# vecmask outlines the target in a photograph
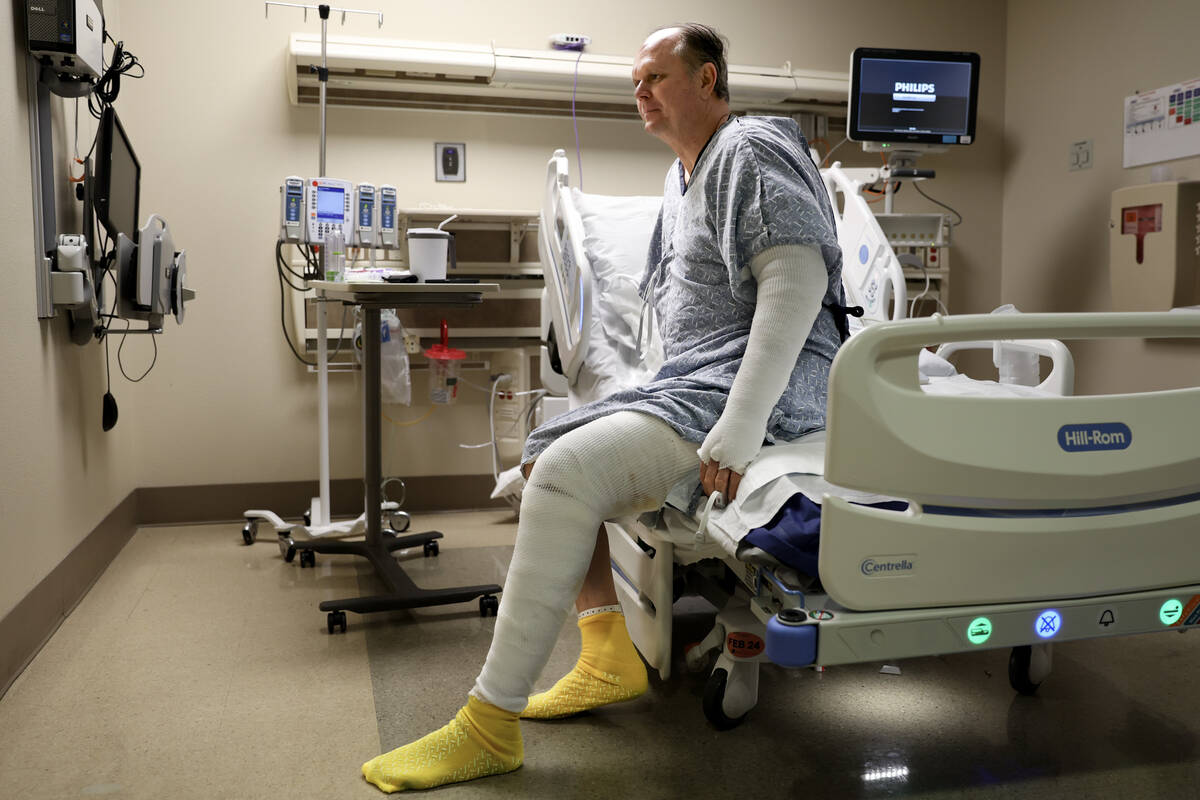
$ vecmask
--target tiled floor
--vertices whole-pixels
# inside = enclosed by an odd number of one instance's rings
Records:
[[[316,570],[285,562],[268,536],[252,547],[242,546],[239,525],[141,529],[0,703],[0,800],[55,798],[372,798],[381,796],[358,773],[362,761],[440,726],[454,714],[485,656],[495,620],[480,618],[473,604],[359,617],[351,613],[346,634],[328,635],[319,601],[371,591],[375,580],[363,561],[319,555]],[[1006,684],[1007,652],[988,651],[900,662],[902,675],[883,675],[877,663],[813,672],[763,668],[759,704],[742,727],[719,734],[704,719],[700,706],[705,676],[687,674],[677,657],[674,675],[637,701],[560,723],[525,723],[526,766],[512,774],[436,791],[438,797],[702,798],[706,797],[1169,798],[1200,798],[1200,683],[1192,677],[1200,663],[1200,635],[1167,634],[1064,644],[1055,651],[1055,671],[1035,698],[1017,697]],[[406,557],[406,570],[423,587],[502,581],[516,528],[505,511],[417,517],[413,530],[434,527],[446,531],[440,558]],[[691,600],[676,607],[676,642],[698,639],[707,631],[709,609]],[[573,662],[579,634],[567,624],[539,686],[547,685]]]

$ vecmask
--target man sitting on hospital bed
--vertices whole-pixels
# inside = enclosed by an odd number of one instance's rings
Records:
[[[724,40],[708,26],[689,24],[658,29],[648,37],[635,58],[633,76],[636,102],[646,130],[664,141],[679,156],[666,175],[663,201],[640,290],[650,313],[645,325],[659,325],[666,361],[652,381],[558,416],[529,436],[521,462],[528,468],[516,543],[489,654],[465,705],[446,727],[362,765],[365,778],[386,791],[428,787],[511,771],[522,765],[523,751],[518,719],[560,717],[639,696],[647,687],[646,670],[626,631],[612,580],[603,520],[659,508],[675,484],[698,477],[704,491],[734,498],[743,472],[765,442],[793,439],[824,426],[828,372],[845,334],[840,252],[827,195],[802,135],[792,120],[730,116]],[[529,696],[554,646],[566,607],[575,596],[583,642],[578,665],[548,692]]]

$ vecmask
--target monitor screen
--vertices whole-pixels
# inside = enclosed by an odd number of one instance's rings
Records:
[[[96,184],[94,196],[96,215],[111,237],[115,239],[120,232],[136,242],[139,206],[140,165],[114,109],[108,105],[102,114],[98,132],[95,176]]]
[[[847,135],[853,141],[904,142],[919,144],[970,144],[974,141],[980,58],[976,53],[859,48],[852,55]]]
[[[345,192],[341,187],[318,185],[317,190],[316,213],[318,220],[342,223],[345,213]]]

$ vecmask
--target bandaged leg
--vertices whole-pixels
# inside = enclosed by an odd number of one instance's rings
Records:
[[[637,412],[621,412],[592,422],[562,436],[538,457],[523,497],[516,546],[508,574],[489,655],[472,693],[481,699],[517,713],[525,709],[532,686],[549,657],[567,609],[577,595],[590,562],[602,520],[660,507],[671,487],[699,465],[694,444],[684,441],[665,422]]]
[[[604,519],[659,507],[673,485],[699,467],[694,444],[682,440],[669,426],[656,418],[634,412],[619,412],[571,431],[546,449],[537,461],[524,492],[516,545],[504,588],[491,647],[466,708],[449,725],[424,738],[363,765],[368,779],[387,791],[437,785],[510,771],[520,765],[522,756],[518,729],[514,746],[501,751],[500,742],[511,742],[510,733],[551,653],[570,603],[577,595],[592,555],[599,526]]]

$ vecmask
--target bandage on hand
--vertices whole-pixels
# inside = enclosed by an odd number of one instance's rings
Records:
[[[743,475],[729,468],[723,468],[716,460],[702,461],[700,471],[702,488],[706,496],[710,495],[715,491],[721,492],[727,502],[735,500],[738,488]]]

